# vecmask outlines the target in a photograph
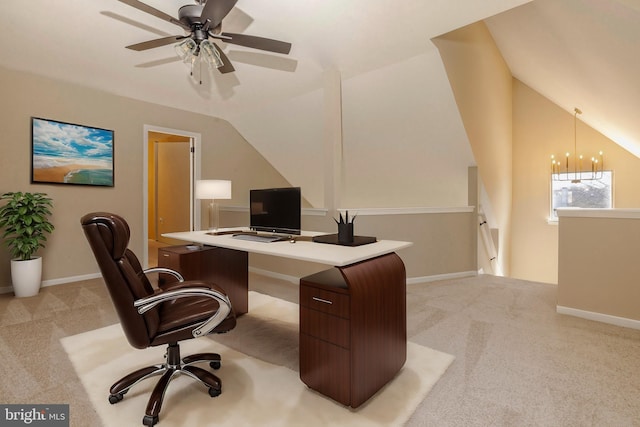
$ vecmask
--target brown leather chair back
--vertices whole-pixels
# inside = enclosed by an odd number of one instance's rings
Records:
[[[144,273],[138,260],[132,251],[128,249],[130,234],[129,226],[123,218],[115,214],[100,212],[88,214],[82,217],[81,222],[85,234],[96,259],[127,339],[132,346],[139,349],[148,347],[158,328],[159,321],[158,308],[152,309],[141,316],[134,306],[134,301],[154,293],[153,288]]]

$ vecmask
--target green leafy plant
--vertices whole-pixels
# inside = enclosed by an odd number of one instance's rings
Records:
[[[5,229],[3,236],[13,258],[24,260],[29,260],[38,249],[45,246],[46,234],[50,233],[55,229],[48,219],[51,214],[52,201],[45,193],[9,192],[0,196],[0,200],[6,200],[5,204],[0,208],[0,227]]]

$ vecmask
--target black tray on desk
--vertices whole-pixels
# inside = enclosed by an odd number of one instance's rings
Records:
[[[364,236],[354,236],[353,242],[346,243],[342,243],[338,241],[338,233],[334,234],[330,234],[326,235],[314,236],[312,240],[319,243],[333,244],[345,246],[359,246],[376,242],[377,241],[376,237]]]

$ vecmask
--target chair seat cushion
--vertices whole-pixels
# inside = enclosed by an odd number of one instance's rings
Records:
[[[218,308],[218,302],[211,298],[203,297],[185,297],[161,304],[159,312],[159,323],[157,332],[151,343],[152,346],[164,344],[171,342],[192,338],[192,330],[211,317]],[[235,327],[235,316],[233,310],[223,322],[218,325],[211,333],[220,333],[229,331]]]

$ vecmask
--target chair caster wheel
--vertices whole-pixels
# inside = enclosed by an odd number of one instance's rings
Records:
[[[208,392],[211,397],[216,397],[220,395],[221,394],[221,390],[212,388],[209,388]]]
[[[115,394],[111,394],[109,397],[109,401],[111,404],[115,404],[119,402],[123,399],[124,395],[124,393],[119,393]]]
[[[209,364],[212,369],[217,370],[221,368],[221,362],[219,361],[213,361],[209,363]]]
[[[151,416],[145,415],[143,419],[143,425],[149,426],[151,427],[158,423],[159,419],[158,420],[158,416]]]

